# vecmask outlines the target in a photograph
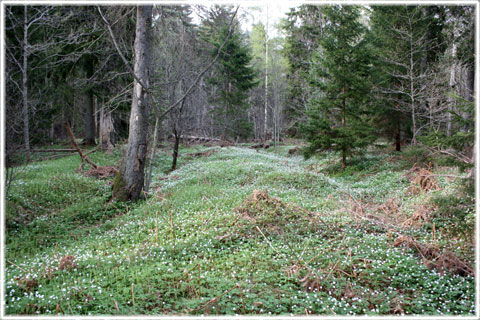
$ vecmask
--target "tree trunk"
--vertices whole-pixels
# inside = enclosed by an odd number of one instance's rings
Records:
[[[173,156],[172,163],[171,171],[173,171],[176,169],[178,154],[179,147],[180,135],[177,131],[176,127],[174,124],[173,132],[175,141],[174,142]]]
[[[346,129],[345,128],[346,126],[345,107],[345,98],[343,98],[342,103],[342,128]],[[345,169],[346,167],[346,151],[345,142],[343,142],[342,153],[342,169]],[[345,94],[345,90],[344,88],[344,92]]]
[[[95,129],[94,106],[94,95],[91,89],[86,92],[87,94],[85,103],[84,116],[84,139],[82,143],[86,145],[95,145]]]
[[[28,162],[30,159],[30,151],[29,128],[29,119],[28,96],[27,75],[27,71],[28,63],[27,65],[28,53],[28,18],[27,7],[25,4],[24,9],[24,24],[23,59],[22,78],[22,82],[23,114],[23,120],[24,124],[23,129],[24,143],[25,147],[26,159]]]
[[[113,123],[111,114],[111,110],[106,110],[106,106],[102,106],[100,111],[99,130],[99,142],[100,148],[104,151],[111,152],[113,149],[113,144],[111,141],[111,137],[113,130]]]
[[[410,97],[411,116],[412,120],[412,129],[413,133],[412,138],[412,145],[416,145],[416,130],[417,132],[416,123],[416,108],[415,93],[414,86],[415,82],[414,65],[414,58],[413,60],[414,53],[414,49],[413,30],[412,23],[409,17],[409,42],[410,46],[409,57],[409,68],[408,73],[409,71]]]
[[[345,85],[343,85],[343,91],[342,89],[343,94],[342,103],[342,128],[345,129],[346,127],[346,121],[345,108],[346,104],[345,97],[345,91],[346,93]],[[342,169],[345,169],[346,167],[346,148],[345,141],[343,141],[342,152]]]
[[[395,139],[396,151],[399,152],[401,151],[401,144],[400,127],[400,121],[398,121],[395,131]]]
[[[264,141],[267,141],[268,137],[268,3],[267,6],[267,17],[265,37],[265,93],[264,118]]]
[[[467,73],[466,81],[467,83],[467,93],[465,99],[468,101],[474,101],[474,90],[475,74],[475,70],[473,65],[469,65],[466,73]]]
[[[127,148],[121,172],[122,177],[116,179],[119,184],[124,185],[124,190],[126,194],[118,196],[121,198],[127,198],[134,201],[138,199],[144,186],[144,170],[147,151],[148,119],[149,113],[148,91],[144,89],[138,81],[139,79],[145,88],[149,89],[149,72],[151,52],[152,7],[153,6],[137,6],[136,36],[134,48],[135,54],[134,73],[138,79],[134,80],[132,104],[129,125],[129,135]]]
[[[154,161],[155,161],[155,157],[156,153],[158,137],[158,128],[160,120],[158,116],[156,118],[154,132],[154,137],[152,147],[152,151],[151,156],[149,162],[149,166],[147,176],[146,175],[145,192],[147,192],[148,193],[150,186],[152,178]]]
[[[451,56],[452,60],[452,63],[450,71],[450,78],[449,85],[451,90],[454,91],[454,89],[456,81],[456,63],[455,59],[456,53],[456,45],[454,41],[452,48]],[[456,102],[454,98],[450,96],[448,99],[448,104],[447,125],[447,130],[446,134],[447,136],[451,136],[452,130],[452,116],[451,112],[455,106]],[[454,36],[454,40],[455,42],[455,38]]]

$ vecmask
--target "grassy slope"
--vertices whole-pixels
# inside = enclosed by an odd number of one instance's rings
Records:
[[[108,202],[112,192],[106,181],[83,177],[75,171],[79,164],[78,156],[33,164],[15,186],[7,202],[6,267],[6,313],[77,314],[300,314],[387,314],[397,312],[412,314],[472,314],[474,310],[474,279],[428,270],[414,250],[392,246],[397,234],[411,235],[424,242],[432,241],[431,224],[418,228],[388,228],[372,222],[354,220],[351,213],[352,197],[363,202],[381,204],[395,196],[403,215],[407,216],[434,194],[451,194],[456,186],[444,178],[439,178],[442,189],[413,196],[405,193],[410,184],[404,176],[411,164],[401,161],[392,161],[389,152],[371,152],[362,160],[355,161],[347,172],[338,173],[336,157],[328,154],[314,160],[305,161],[299,156],[286,156],[288,147],[280,147],[277,153],[235,147],[221,148],[208,157],[181,157],[180,169],[167,176],[163,173],[168,167],[170,158],[163,152],[154,171],[153,193],[149,199],[135,204]],[[264,220],[255,223],[241,218],[238,209],[255,189],[266,190],[283,203],[272,207],[262,201]],[[326,223],[307,224],[294,204],[316,214]],[[91,156],[95,162],[105,165],[117,163],[119,154],[110,156],[96,153]],[[59,262],[66,255],[75,256],[76,267],[70,270],[58,270]],[[453,243],[438,231],[436,237],[440,246]],[[272,220],[281,211],[291,221]],[[472,251],[463,251],[454,243],[457,253],[472,257]],[[307,292],[301,284],[318,288],[318,292]],[[206,149],[198,147],[181,150],[185,153]],[[295,273],[295,266],[308,265]]]

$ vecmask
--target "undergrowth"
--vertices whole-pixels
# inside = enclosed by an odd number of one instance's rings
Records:
[[[441,223],[451,214],[433,210],[441,198],[455,195],[459,182],[444,176],[459,173],[447,166],[432,170],[444,174],[435,177],[438,189],[420,190],[415,195],[407,192],[416,179],[407,175],[414,162],[411,158],[385,150],[370,150],[361,158],[353,159],[347,171],[340,171],[337,156],[327,153],[306,161],[299,155],[289,154],[290,146],[279,146],[274,150],[256,150],[245,147],[197,147],[181,148],[179,169],[169,173],[171,155],[161,150],[155,164],[153,182],[147,199],[136,203],[111,201],[111,179],[99,180],[76,172],[80,162],[76,154],[66,158],[34,163],[28,166],[26,175],[14,183],[6,202],[5,299],[7,314],[110,315],[166,314],[181,315],[290,315],[320,314],[325,315],[384,315],[388,314],[457,315],[473,315],[475,311],[475,278],[430,267],[413,247],[394,246],[395,238],[409,236],[419,243],[435,245],[438,250],[451,250],[470,265],[475,260],[471,238],[452,234],[448,223]],[[93,161],[102,165],[118,165],[120,154],[107,155],[97,152],[90,155]],[[470,203],[449,199],[451,205],[471,219]],[[472,223],[467,223],[466,230],[472,229]],[[217,151],[195,155],[213,149]]]

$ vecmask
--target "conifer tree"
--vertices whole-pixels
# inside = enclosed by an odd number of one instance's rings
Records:
[[[357,149],[367,146],[373,139],[366,107],[369,91],[368,78],[370,57],[368,47],[364,39],[365,27],[360,21],[360,8],[355,6],[344,6],[338,5],[322,9],[327,21],[324,35],[320,42],[320,48],[314,53],[309,78],[314,94],[307,111],[308,120],[302,128],[310,145],[305,149],[305,156],[309,157],[318,151],[330,149],[341,153],[343,169],[347,166],[347,157]]]
[[[289,134],[296,134],[300,123],[305,119],[306,106],[311,93],[308,84],[308,79],[312,53],[317,50],[319,45],[318,40],[322,38],[325,27],[325,18],[322,12],[322,7],[314,5],[301,5],[300,7],[292,8],[287,14],[287,18],[282,21],[282,28],[286,34],[285,41],[283,48],[283,53],[288,62],[288,66],[287,79],[289,87],[286,93],[288,102],[286,105],[285,115],[290,123]]]
[[[212,50],[212,55],[216,54],[218,49],[223,43],[229,32],[231,33],[220,54],[215,72],[208,80],[210,84],[214,85],[217,89],[213,100],[220,105],[221,108],[217,109],[217,120],[221,125],[221,135],[225,137],[244,138],[251,136],[252,130],[251,124],[248,120],[248,113],[249,105],[247,101],[248,97],[248,91],[256,85],[254,68],[251,65],[252,56],[250,50],[237,27],[230,30],[229,25],[230,20],[233,13],[228,7],[218,6],[214,9],[218,11],[212,15],[214,20],[205,26],[217,25],[218,30],[208,30],[208,41],[216,47]]]

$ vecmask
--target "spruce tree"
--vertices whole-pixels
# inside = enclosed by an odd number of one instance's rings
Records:
[[[368,47],[364,38],[366,29],[360,21],[360,8],[355,6],[345,6],[337,5],[330,7],[324,7],[323,12],[327,20],[325,31],[318,50],[313,55],[309,78],[314,94],[307,111],[308,120],[301,128],[310,144],[305,151],[305,156],[308,157],[321,150],[333,150],[339,152],[342,158],[342,168],[346,167],[348,158],[353,152],[368,145],[373,139],[369,121],[370,117],[367,108],[369,89],[368,79],[370,58]]]
[[[288,90],[286,93],[288,102],[285,107],[285,116],[290,123],[289,134],[296,135],[300,124],[304,120],[306,105],[311,93],[308,84],[308,80],[312,53],[317,50],[319,45],[318,40],[323,37],[325,26],[325,18],[322,12],[322,7],[314,5],[303,5],[291,9],[287,14],[287,18],[282,21],[282,28],[286,34],[283,49],[283,53],[288,62],[288,70],[286,75],[288,83]]]
[[[207,81],[216,87],[216,93],[212,101],[219,104],[220,108],[216,110],[216,120],[221,126],[221,136],[235,138],[239,137],[244,138],[251,136],[253,129],[251,124],[248,120],[248,91],[256,85],[254,69],[251,64],[252,56],[249,48],[237,27],[230,29],[229,26],[233,13],[228,7],[220,6],[216,6],[214,10],[213,19],[209,24],[203,23],[212,29],[207,31],[208,36],[207,40],[215,46],[212,52],[212,56],[216,55],[218,50],[227,38],[226,42],[220,54],[215,72]]]

